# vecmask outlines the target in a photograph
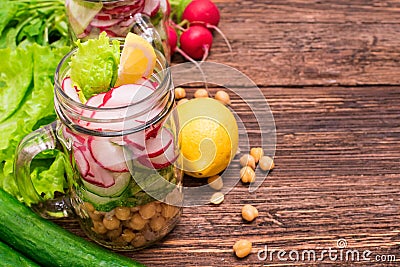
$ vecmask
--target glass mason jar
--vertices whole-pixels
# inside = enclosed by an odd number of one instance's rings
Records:
[[[18,146],[16,160],[16,173],[18,188],[25,194],[36,195],[39,204],[31,206],[33,210],[45,217],[61,211],[66,215],[72,210],[77,217],[84,232],[94,241],[106,247],[117,250],[135,250],[145,247],[162,238],[173,229],[180,217],[183,198],[181,188],[182,172],[176,167],[179,160],[179,144],[177,139],[178,123],[177,115],[174,111],[174,95],[171,75],[165,59],[161,53],[157,52],[157,64],[153,75],[148,81],[155,89],[146,97],[138,97],[132,92],[132,99],[126,99],[128,95],[120,96],[114,91],[109,101],[124,101],[127,105],[103,108],[85,105],[69,97],[62,89],[63,79],[69,75],[70,68],[69,63],[75,49],[59,63],[55,76],[55,108],[58,120],[28,135]],[[41,201],[41,196],[36,192],[30,177],[30,164],[35,155],[47,149],[61,149],[69,160],[70,169],[67,173],[68,192],[62,198],[49,201]],[[150,89],[149,84],[144,84],[142,88],[137,88],[136,94]]]
[[[92,38],[97,38],[101,32],[105,31],[110,38],[124,38],[130,31],[142,36],[157,49],[162,52],[169,62],[170,57],[166,24],[168,20],[170,9],[168,0],[66,0],[65,3],[71,38],[74,41],[78,39],[86,40]]]

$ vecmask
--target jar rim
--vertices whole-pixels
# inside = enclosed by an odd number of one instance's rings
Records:
[[[58,65],[54,77],[54,95],[56,112],[59,118],[71,127],[79,128],[79,131],[97,135],[109,135],[105,132],[115,133],[120,132],[134,132],[139,131],[160,120],[170,109],[174,101],[173,93],[171,93],[173,86],[170,69],[167,61],[160,51],[155,50],[157,56],[156,65],[157,66],[152,76],[158,83],[156,89],[144,98],[126,105],[114,107],[97,107],[86,105],[79,101],[73,100],[62,88],[62,80],[67,77],[70,69],[69,61],[73,54],[76,52],[77,48],[75,48],[65,55]],[[138,125],[131,128],[125,128],[109,130],[104,131],[90,128],[75,122],[75,120],[89,123],[102,123],[111,125],[118,123],[122,120],[134,120],[139,121],[138,118],[143,116],[152,112],[154,107],[160,109],[158,114],[152,113],[154,117],[145,119],[142,125]],[[98,114],[99,116],[93,115]]]

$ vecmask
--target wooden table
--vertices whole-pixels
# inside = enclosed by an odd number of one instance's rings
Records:
[[[400,262],[400,51],[400,3],[396,1],[327,0],[323,1],[287,0],[256,1],[217,0],[222,15],[220,26],[232,44],[233,52],[229,53],[222,38],[216,34],[209,61],[226,64],[241,71],[254,81],[264,94],[275,118],[277,143],[274,169],[256,192],[250,194],[246,185],[238,183],[219,206],[208,205],[186,208],[178,226],[163,242],[138,252],[121,253],[150,266],[259,266],[330,265],[356,266],[376,265],[379,259],[386,259],[382,266],[398,266]],[[237,239],[247,239],[253,242],[253,253],[243,259],[236,258],[231,249]],[[261,215],[251,223],[245,223],[240,216],[241,207],[247,203],[255,205]],[[84,236],[76,221],[66,220],[57,222],[79,236]],[[330,248],[344,252],[342,258],[331,259],[325,252],[323,261],[319,261],[322,251]],[[233,96],[232,108],[240,114],[244,103]],[[305,250],[314,250],[318,259],[300,258]],[[360,261],[350,258],[355,249],[360,253]],[[249,133],[258,135],[249,117]],[[362,261],[362,254],[367,251],[370,261]],[[278,258],[278,252],[271,251],[285,250],[286,254],[279,255],[287,261]],[[269,253],[266,260],[262,252],[266,245]],[[255,137],[250,146],[260,145]],[[299,254],[300,260],[296,261],[296,250]],[[175,56],[174,61],[181,62],[180,58]],[[350,252],[347,262],[344,254]]]

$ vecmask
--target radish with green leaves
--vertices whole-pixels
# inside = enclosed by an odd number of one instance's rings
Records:
[[[211,0],[195,0],[189,1],[185,0],[175,1],[171,1],[172,6],[176,9],[170,21],[170,27],[167,29],[170,40],[171,54],[178,52],[189,61],[199,60],[204,61],[207,57],[213,41],[212,31],[215,30],[223,37],[230,51],[232,50],[228,40],[219,28],[217,27],[220,20],[220,13],[218,8]],[[176,47],[175,40],[177,35],[180,35],[179,42],[179,47]],[[179,31],[179,34],[176,33],[175,29]],[[173,19],[177,20],[176,24]]]

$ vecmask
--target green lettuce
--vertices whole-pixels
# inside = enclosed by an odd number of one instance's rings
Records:
[[[86,99],[90,98],[92,95],[108,91],[115,83],[118,76],[118,69],[120,53],[119,46],[119,41],[113,40],[112,45],[110,45],[110,41],[105,32],[102,32],[98,39],[91,39],[81,44],[78,39],[77,44],[78,49],[71,59],[71,73],[70,71],[71,80],[82,90],[83,94]]]
[[[1,99],[0,120],[0,127],[2,130],[0,133],[0,187],[20,200],[30,204],[33,199],[25,199],[20,193],[16,185],[14,175],[14,156],[17,145],[26,135],[41,126],[48,123],[56,118],[54,110],[53,97],[53,80],[55,70],[58,63],[61,59],[70,49],[69,47],[55,48],[34,44],[23,47],[19,46],[15,50],[10,48],[0,49],[0,71],[0,95]],[[59,174],[63,168],[61,163],[61,159],[57,157],[57,153],[46,163],[47,169],[43,169],[44,166],[36,165],[37,170],[31,169],[33,173],[37,172],[38,177],[43,177],[37,180],[38,184],[34,187],[41,188],[48,186],[45,192],[40,192],[49,196],[49,198],[62,188],[65,184],[48,184],[47,179],[43,179],[49,173],[40,175],[43,172],[51,169],[53,173]]]

